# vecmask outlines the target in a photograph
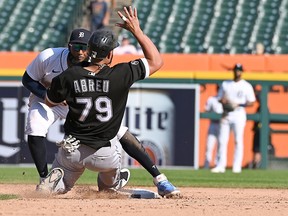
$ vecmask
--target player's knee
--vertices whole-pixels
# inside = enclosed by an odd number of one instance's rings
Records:
[[[25,133],[29,135],[40,136],[44,136],[48,133],[48,129],[55,119],[53,111],[46,105],[42,103],[34,103],[30,109],[30,111],[28,117],[26,129]]]

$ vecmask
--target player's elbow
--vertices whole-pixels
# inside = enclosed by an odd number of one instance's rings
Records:
[[[25,72],[22,77],[22,81],[21,79],[23,86],[27,87],[25,86],[27,86],[30,79],[28,78],[30,78],[26,71]]]
[[[162,67],[164,63],[162,58],[160,55],[160,57],[150,62],[149,63],[150,71],[150,75],[151,75],[157,71]]]

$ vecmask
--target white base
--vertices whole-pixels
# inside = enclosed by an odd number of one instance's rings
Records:
[[[122,194],[128,194],[126,195],[130,198],[143,199],[158,199],[163,198],[157,193],[150,190],[144,189],[135,188],[137,189],[121,189],[117,192],[120,192]]]

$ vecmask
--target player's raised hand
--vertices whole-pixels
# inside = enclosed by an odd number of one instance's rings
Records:
[[[120,23],[116,23],[116,26],[118,26],[125,29],[129,31],[133,34],[140,30],[141,32],[139,21],[137,14],[137,10],[135,7],[133,10],[132,6],[127,7],[129,8],[125,7],[124,8],[124,12],[119,11],[117,12],[119,16],[119,17],[124,21]]]
[[[137,10],[136,8],[132,9],[132,6],[127,7],[124,7],[124,12],[118,11],[118,13],[119,17],[124,21],[121,23],[116,23],[116,27],[117,26],[121,27],[131,32],[134,36],[140,45],[143,51],[144,56],[146,59],[148,63],[149,67],[149,74],[151,75],[161,68],[163,64],[163,60],[157,48],[151,39],[146,35],[145,35],[140,27],[139,20],[137,14]]]

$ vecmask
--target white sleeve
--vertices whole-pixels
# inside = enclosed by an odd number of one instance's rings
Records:
[[[150,70],[148,62],[146,58],[141,58],[141,60],[143,63],[145,67],[145,78],[149,77],[150,73]]]
[[[250,83],[247,89],[247,101],[250,102],[255,102],[256,101],[256,97],[252,86]]]
[[[121,126],[117,134],[117,135],[118,140],[120,140],[126,132],[128,129],[129,128],[125,126]]]
[[[36,81],[40,81],[45,75],[45,64],[47,64],[46,60],[52,55],[53,55],[53,52],[51,48],[50,48],[48,49],[47,49],[38,54],[36,58],[30,63],[26,69],[26,70],[28,74],[32,79]]]
[[[205,111],[207,112],[211,111],[211,97],[208,97],[208,98],[205,105]]]
[[[214,107],[215,105],[214,110],[215,112],[219,114],[223,113],[223,107],[221,103],[217,100],[218,101],[215,101]]]
[[[220,87],[217,95],[217,99],[220,100],[223,98],[224,94],[224,82],[223,82]]]

